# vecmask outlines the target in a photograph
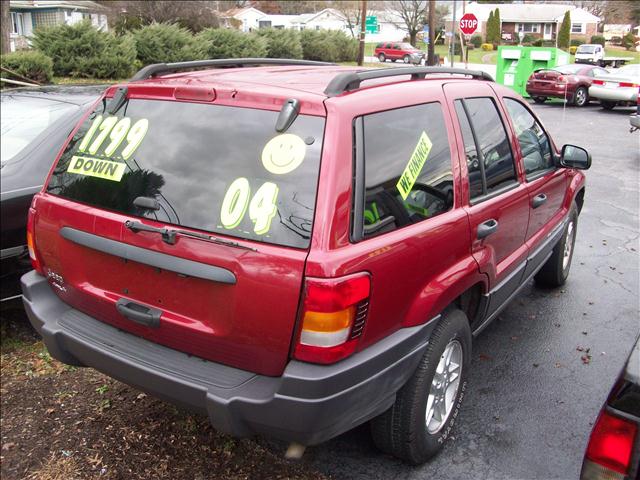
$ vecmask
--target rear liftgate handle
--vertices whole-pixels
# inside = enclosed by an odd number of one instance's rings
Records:
[[[477,239],[483,239],[490,235],[494,233],[498,230],[498,223],[496,219],[491,219],[484,222],[478,226],[477,235]]]
[[[116,303],[116,308],[120,314],[137,323],[153,328],[158,328],[160,325],[160,319],[162,311],[157,309],[138,304],[122,297]]]

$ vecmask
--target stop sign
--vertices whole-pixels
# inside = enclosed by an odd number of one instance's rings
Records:
[[[465,35],[470,35],[475,32],[478,26],[478,21],[475,15],[471,13],[467,13],[461,18],[459,23],[460,29]]]

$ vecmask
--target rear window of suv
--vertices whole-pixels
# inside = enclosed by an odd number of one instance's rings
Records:
[[[258,241],[299,248],[308,248],[313,219],[325,118],[299,115],[284,135],[274,130],[279,112],[224,106],[170,101],[131,99],[115,114],[109,115],[105,101],[91,114],[72,138],[55,168],[47,188],[49,193],[100,208],[171,224]],[[138,196],[155,200],[157,209],[138,207],[133,204]]]

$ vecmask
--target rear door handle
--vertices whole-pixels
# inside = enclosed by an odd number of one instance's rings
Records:
[[[532,207],[533,209],[537,208],[546,202],[547,198],[547,196],[543,193],[541,193],[533,198],[532,203]]]
[[[494,219],[491,219],[484,222],[478,226],[477,235],[477,239],[483,239],[490,235],[494,233],[498,230],[498,221]]]
[[[130,300],[121,297],[116,303],[116,308],[120,314],[135,322],[152,328],[158,328],[160,325],[160,319],[162,311],[157,309],[138,304]]]

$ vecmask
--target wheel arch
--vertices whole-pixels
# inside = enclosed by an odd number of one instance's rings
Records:
[[[418,325],[435,317],[449,307],[455,306],[465,312],[470,322],[478,321],[478,315],[481,315],[483,294],[488,291],[488,277],[479,271],[476,260],[470,255],[450,267],[426,284],[418,293],[403,320],[402,327],[406,327]]]

